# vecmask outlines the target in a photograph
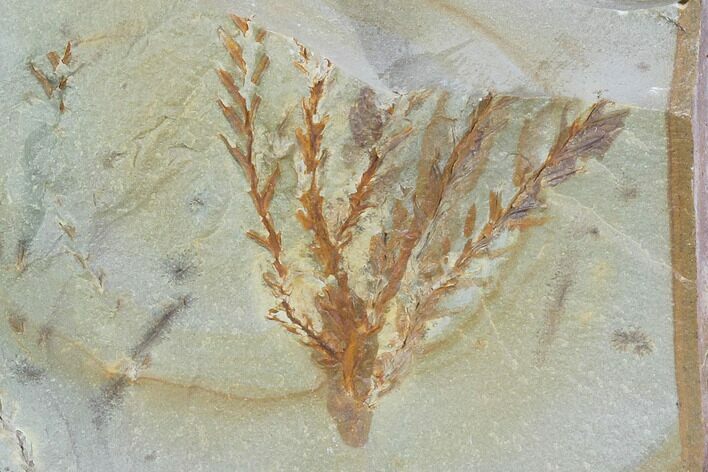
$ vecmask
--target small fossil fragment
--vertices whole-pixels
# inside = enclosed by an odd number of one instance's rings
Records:
[[[351,109],[349,115],[349,123],[354,141],[359,147],[368,147],[380,139],[383,132],[383,119],[381,110],[377,107],[375,99],[376,95],[374,91],[369,87],[365,87],[360,90],[358,99]]]
[[[24,432],[12,424],[11,418],[3,412],[3,405],[0,401],[0,428],[11,433],[14,437],[16,444],[18,454],[22,462],[21,467],[26,472],[34,472],[36,469],[34,460],[32,447]],[[2,470],[10,470],[8,466]]]
[[[51,73],[45,73],[32,62],[28,64],[29,70],[39,83],[48,98],[52,98],[56,94],[59,98],[59,111],[63,113],[65,109],[64,95],[66,90],[71,73],[66,71],[65,66],[69,66],[72,60],[72,42],[68,41],[61,56],[57,51],[50,51],[46,56],[52,68]]]
[[[8,323],[13,331],[18,334],[24,334],[25,330],[26,319],[25,317],[14,312],[11,312],[8,317]]]
[[[183,251],[168,258],[165,263],[167,274],[171,282],[178,284],[185,282],[198,274],[198,265],[195,255],[188,251]]]
[[[632,352],[639,357],[643,357],[652,353],[654,348],[653,343],[650,338],[645,332],[638,328],[632,328],[627,330],[623,329],[618,329],[613,332],[611,339],[611,344],[613,348],[619,352]]]
[[[18,241],[17,246],[16,253],[16,257],[15,268],[18,273],[23,273],[26,269],[28,265],[29,241],[23,239]]]
[[[22,357],[15,360],[10,369],[17,378],[20,383],[32,383],[40,381],[46,374],[45,370],[33,364],[26,358]]]

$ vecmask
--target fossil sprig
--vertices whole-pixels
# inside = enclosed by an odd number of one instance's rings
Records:
[[[255,85],[259,84],[269,62],[266,53],[262,51],[261,58],[252,72],[245,60],[242,47],[237,40],[223,29],[219,29],[219,35],[233,62],[241,73],[239,79],[223,68],[217,70],[218,77],[232,100],[231,106],[219,98],[218,104],[232,129],[241,140],[241,144],[233,144],[222,133],[220,137],[234,160],[241,168],[249,186],[249,193],[266,235],[253,230],[247,233],[248,237],[270,253],[275,273],[266,272],[262,278],[279,304],[268,312],[268,318],[281,324],[287,330],[300,336],[305,344],[314,348],[328,358],[335,356],[334,350],[314,327],[311,318],[306,314],[298,314],[290,301],[290,291],[288,287],[288,268],[283,259],[283,249],[281,233],[277,231],[270,208],[280,174],[277,164],[262,185],[254,162],[255,122],[257,112],[261,99],[256,90],[248,96],[243,89],[247,78]],[[265,38],[264,30],[253,31],[248,20],[232,14],[231,19],[243,38],[250,34],[257,43],[262,43]]]
[[[623,127],[628,110],[608,111],[609,102],[603,100],[593,105],[578,117],[568,126],[563,127],[544,161],[535,169],[517,165],[513,179],[519,189],[505,206],[502,202],[502,194],[491,191],[488,200],[489,208],[487,221],[475,236],[472,231],[475,226],[477,211],[474,205],[469,208],[463,231],[466,242],[454,263],[426,294],[419,299],[412,313],[405,313],[406,323],[399,323],[402,328],[400,333],[401,341],[396,353],[387,355],[383,360],[391,365],[378,367],[380,372],[395,370],[393,366],[407,365],[407,358],[425,334],[425,324],[438,315],[437,306],[445,296],[456,290],[473,260],[484,257],[492,257],[489,246],[505,231],[526,229],[545,222],[533,216],[534,210],[542,210],[542,193],[545,188],[555,186],[582,170],[582,162],[593,156],[602,158]],[[391,381],[380,373],[382,390],[386,390]]]
[[[330,93],[335,75],[334,65],[326,58],[319,58],[297,41],[295,66],[302,74],[307,85],[298,105],[301,120],[291,137],[296,148],[297,208],[293,217],[308,237],[308,254],[318,283],[305,289],[309,314],[291,296],[291,270],[285,256],[285,246],[270,208],[282,177],[278,164],[263,178],[263,166],[256,164],[256,147],[260,145],[256,125],[260,86],[272,63],[265,48],[267,32],[253,27],[249,19],[231,16],[238,35],[234,37],[222,29],[218,31],[235,70],[218,69],[218,76],[231,101],[217,101],[238,140],[234,142],[220,135],[229,152],[243,172],[262,231],[248,231],[247,236],[269,253],[272,268],[262,276],[277,303],[266,316],[284,327],[317,353],[315,357],[328,376],[328,408],[345,442],[356,447],[365,444],[376,400],[399,383],[423,345],[431,322],[446,316],[463,316],[465,308],[447,308],[443,302],[449,296],[472,285],[476,261],[493,260],[504,249],[505,233],[527,230],[547,222],[542,213],[547,203],[546,191],[579,173],[588,158],[602,159],[622,129],[628,112],[601,101],[591,106],[567,125],[564,119],[544,159],[537,163],[519,151],[510,180],[515,192],[506,200],[501,192],[484,190],[483,211],[462,196],[479,193],[479,181],[492,160],[495,139],[509,122],[517,99],[490,93],[476,102],[464,124],[448,117],[449,94],[419,91],[400,97],[387,106],[379,104],[375,91],[364,86],[347,116],[352,146],[329,150],[329,138],[339,118],[328,104],[338,96]],[[331,165],[352,160],[345,152],[361,156],[360,173],[352,179],[353,188],[340,205],[326,197],[325,180]],[[398,184],[392,192],[389,185],[403,178],[404,165],[389,165],[404,153],[417,153],[414,183]],[[363,246],[370,249],[362,271],[351,269],[349,255]],[[372,230],[367,213],[377,214],[379,204],[391,210],[380,230]],[[428,123],[419,130],[411,124],[422,108],[434,109]],[[402,145],[417,134],[420,146]],[[283,125],[276,130],[280,140],[286,135]]]
[[[64,95],[68,85],[68,81],[72,74],[66,68],[71,64],[73,56],[72,51],[72,44],[70,40],[66,45],[62,54],[56,51],[50,51],[46,56],[53,70],[49,73],[45,73],[33,63],[31,61],[28,66],[31,73],[41,86],[47,97],[52,98],[56,93],[59,97],[59,111],[64,113],[65,109]]]

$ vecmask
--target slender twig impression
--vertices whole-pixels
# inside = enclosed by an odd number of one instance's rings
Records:
[[[33,472],[37,469],[33,458],[33,451],[32,446],[29,441],[24,432],[14,425],[13,424],[9,415],[4,412],[2,403],[0,400],[0,431],[6,432],[11,435],[17,451],[16,455],[19,456],[20,464],[19,464],[24,471],[29,472]]]
[[[494,257],[503,233],[528,229],[546,222],[537,216],[545,207],[544,190],[562,183],[580,171],[584,160],[603,157],[623,127],[628,111],[613,109],[607,101],[597,102],[567,125],[563,125],[545,159],[536,166],[520,154],[512,177],[516,192],[506,201],[499,191],[488,193],[486,221],[478,223],[478,209],[473,205],[463,211],[464,220],[457,236],[450,233],[445,214],[476,189],[478,179],[484,171],[495,136],[506,125],[512,98],[489,94],[477,103],[464,129],[446,153],[441,142],[455,133],[455,122],[446,117],[447,95],[440,95],[433,118],[423,131],[416,184],[394,202],[389,226],[368,237],[361,219],[385,197],[384,168],[415,130],[407,118],[433,95],[430,91],[414,92],[385,108],[378,105],[373,90],[365,88],[348,116],[353,141],[367,158],[344,210],[335,216],[322,192],[323,171],[329,160],[337,159],[324,144],[331,117],[322,111],[335,72],[329,60],[316,58],[306,47],[295,41],[299,53],[294,64],[309,84],[300,104],[302,122],[292,136],[299,151],[300,189],[295,217],[310,238],[309,250],[322,283],[312,300],[316,317],[296,305],[291,296],[293,283],[284,244],[270,208],[281,176],[279,164],[272,164],[264,179],[258,174],[270,166],[255,163],[260,84],[266,79],[272,61],[266,53],[267,31],[253,27],[249,19],[231,16],[236,36],[221,28],[218,32],[234,67],[232,71],[217,69],[217,74],[231,101],[217,101],[236,138],[219,137],[245,176],[249,194],[263,229],[247,231],[247,236],[269,253],[271,269],[262,276],[277,303],[266,316],[294,334],[317,354],[315,358],[329,376],[328,408],[346,444],[362,447],[367,441],[373,409],[378,398],[399,382],[416,353],[420,352],[430,322],[451,313],[440,302],[463,286],[476,261]],[[369,259],[364,272],[353,272],[344,257],[355,239],[369,237]],[[387,325],[396,337],[382,349],[379,338]],[[358,293],[362,286],[375,287],[367,293]],[[352,283],[365,278],[368,284]]]
[[[241,140],[241,144],[233,144],[223,135],[219,135],[231,155],[242,170],[250,188],[249,193],[266,235],[255,231],[248,231],[247,236],[270,253],[275,273],[266,272],[263,278],[278,303],[269,313],[268,317],[282,325],[285,329],[300,336],[305,344],[318,350],[326,359],[334,361],[337,356],[335,350],[313,326],[311,318],[306,314],[298,314],[290,302],[290,291],[288,285],[288,269],[282,258],[283,249],[281,235],[276,229],[270,208],[280,174],[277,164],[262,186],[254,163],[254,122],[261,98],[255,91],[248,95],[242,92],[250,71],[244,58],[242,46],[223,29],[219,31],[223,43],[240,72],[239,79],[223,68],[217,71],[219,79],[231,97],[232,105],[227,105],[223,100],[218,100],[218,104],[233,130]],[[231,15],[232,21],[244,37],[249,36],[259,43],[264,41],[264,31],[255,32],[249,27],[250,21]],[[250,74],[250,80],[254,85],[258,85],[269,61],[264,51],[262,57],[254,72]]]

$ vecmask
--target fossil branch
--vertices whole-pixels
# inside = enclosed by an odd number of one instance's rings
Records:
[[[295,41],[298,51],[294,64],[307,80],[307,91],[299,102],[302,124],[294,130],[300,188],[295,218],[310,237],[309,250],[321,283],[311,294],[316,318],[301,311],[292,300],[290,272],[281,236],[270,208],[282,174],[277,163],[263,179],[255,159],[258,145],[257,112],[262,99],[258,92],[272,62],[266,52],[267,32],[252,27],[250,20],[231,16],[238,35],[234,37],[222,29],[218,32],[234,67],[234,73],[219,68],[218,76],[231,102],[217,101],[238,142],[220,137],[245,176],[249,194],[264,232],[248,231],[247,236],[269,253],[272,268],[262,276],[277,303],[266,316],[284,327],[317,353],[316,359],[331,379],[328,407],[345,442],[356,447],[365,444],[375,401],[399,382],[416,354],[420,353],[430,322],[443,316],[465,313],[441,307],[444,298],[468,286],[475,261],[496,258],[501,234],[529,229],[547,222],[539,216],[546,205],[545,190],[561,184],[583,169],[583,163],[591,157],[602,159],[622,129],[628,112],[601,101],[591,106],[566,126],[564,121],[545,159],[536,165],[520,154],[511,179],[516,192],[505,202],[501,192],[491,190],[486,198],[486,221],[481,221],[477,205],[461,208],[461,196],[479,193],[478,182],[487,167],[496,135],[507,126],[515,98],[489,94],[477,102],[460,136],[456,136],[456,122],[446,117],[447,95],[439,93],[434,112],[422,135],[420,149],[401,145],[417,133],[409,118],[434,95],[429,91],[414,92],[387,107],[377,104],[375,92],[364,87],[348,118],[353,142],[367,159],[339,217],[323,194],[323,176],[331,161],[343,158],[325,147],[333,118],[325,112],[335,68],[327,59],[317,58],[304,46]],[[402,167],[390,166],[402,148],[409,152],[419,152],[415,187],[401,190],[402,198],[387,194],[385,184],[400,176]],[[391,203],[390,226],[372,234],[362,226],[362,218],[382,201]],[[368,238],[367,270],[354,272],[348,265],[346,253],[361,238]],[[455,235],[447,215],[453,209],[464,217]],[[394,338],[384,347],[379,339],[385,327],[393,328]],[[362,285],[374,288],[366,293],[357,293]],[[284,133],[282,124],[277,131],[280,137]]]

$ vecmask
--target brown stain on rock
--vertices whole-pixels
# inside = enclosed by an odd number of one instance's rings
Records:
[[[36,331],[43,341],[37,344],[41,351],[29,347],[19,335],[15,336],[15,340],[26,356],[27,360],[43,366],[49,360],[71,368],[59,370],[79,379],[83,382],[90,383],[97,377],[102,385],[99,397],[106,395],[111,398],[115,395],[116,387],[120,390],[129,386],[151,388],[160,388],[163,399],[167,391],[179,398],[193,397],[196,393],[206,399],[210,398],[238,402],[247,402],[251,405],[272,406],[279,402],[301,400],[321,391],[327,382],[321,381],[311,388],[289,391],[279,394],[266,392],[255,394],[235,393],[246,389],[236,381],[220,388],[203,383],[183,381],[179,378],[151,373],[149,370],[136,372],[135,377],[129,377],[116,368],[116,363],[100,357],[81,342],[55,329],[49,329],[45,326],[39,327],[28,325],[27,331]],[[81,362],[72,361],[73,356],[78,356]]]
[[[700,1],[690,1],[680,13],[676,41],[676,55],[668,111],[666,118],[668,149],[668,192],[670,220],[671,259],[674,273],[680,275],[672,277],[675,368],[679,408],[679,433],[682,465],[685,470],[698,471],[703,469],[704,444],[700,389],[698,342],[695,239],[695,218],[692,187],[693,165],[692,104],[696,80],[697,41],[700,22]]]
[[[15,333],[19,334],[23,334],[25,330],[26,318],[23,316],[13,312],[9,314],[8,319],[8,323],[10,327]]]

